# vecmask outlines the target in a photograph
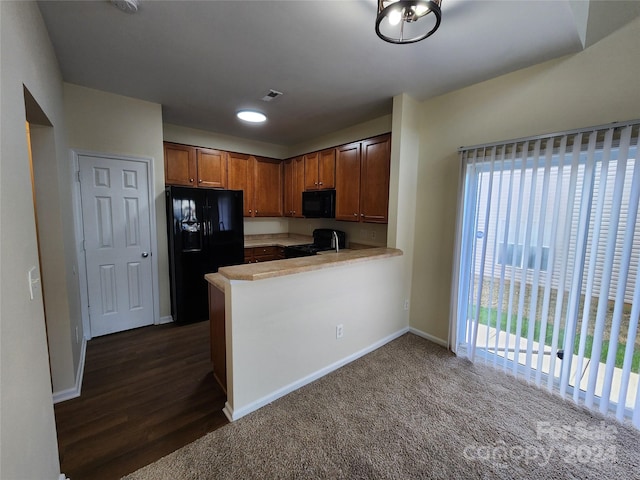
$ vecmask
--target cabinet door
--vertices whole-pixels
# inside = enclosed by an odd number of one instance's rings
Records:
[[[234,153],[229,152],[228,155],[228,175],[227,188],[233,190],[243,190],[244,217],[249,217],[253,216],[254,206],[254,194],[252,178],[252,163],[253,159],[250,155]]]
[[[302,211],[302,193],[304,190],[305,179],[304,158],[301,156],[293,159],[293,190],[292,194],[293,198],[293,217],[299,218],[303,218]]]
[[[286,160],[283,164],[284,188],[284,216],[302,218],[302,193],[304,190],[304,158],[301,156]]]
[[[275,217],[282,216],[283,212],[283,182],[282,165],[281,161],[267,158],[256,157],[254,167],[255,205],[254,216],[267,217]]]
[[[358,142],[338,147],[336,151],[336,220],[351,221],[359,222],[360,180],[360,168],[361,144]]]
[[[390,145],[391,141],[389,135],[383,135],[362,142],[362,151],[360,191],[360,213],[362,221],[373,223],[387,223],[388,212],[390,162]]]
[[[211,359],[213,366],[214,377],[223,389],[226,394],[227,390],[226,359],[225,312],[225,297],[223,292],[212,285],[209,285],[209,299],[210,340],[211,352]]]
[[[198,187],[221,188],[226,188],[227,180],[227,154],[223,151],[211,149],[205,149],[199,148],[197,151],[197,161],[198,183]]]
[[[335,189],[335,173],[336,149],[333,148],[320,152],[318,164],[318,189]]]
[[[294,159],[288,159],[283,162],[283,171],[284,193],[283,198],[284,206],[284,210],[283,214],[285,217],[289,216],[293,216],[294,207],[293,204],[295,170],[294,169]]]
[[[196,155],[194,147],[169,143],[164,143],[164,152],[165,184],[168,185],[196,186]]]
[[[312,152],[304,155],[304,186],[305,190],[314,190],[318,189],[318,176],[319,152]]]

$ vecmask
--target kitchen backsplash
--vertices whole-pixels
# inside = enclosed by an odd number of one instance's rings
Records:
[[[352,242],[368,245],[377,246],[386,246],[387,242],[387,225],[383,224],[361,223],[337,221],[330,219],[289,219],[289,233],[293,233],[307,235],[311,235],[314,229],[319,228],[330,228],[344,231],[346,233],[347,243]]]
[[[329,228],[345,231],[347,238],[347,242],[352,242],[374,246],[387,246],[387,224],[357,223],[337,221],[330,219],[305,219],[283,218],[244,218],[244,235],[251,235],[290,233],[311,236],[315,228]]]

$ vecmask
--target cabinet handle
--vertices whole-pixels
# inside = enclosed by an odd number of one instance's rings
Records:
[[[319,182],[319,185],[323,185],[323,182]]]
[[[252,213],[252,210],[250,208],[249,213]]]
[[[359,215],[356,213],[352,214],[356,217]]]
[[[197,182],[202,183],[202,179],[198,179],[200,180]]]
[[[361,213],[360,216],[363,217],[366,215],[363,213]]]
[[[190,178],[190,182],[194,182],[194,179],[192,178]]]
[[[317,186],[318,184],[318,182],[313,182],[315,183],[313,184]]]

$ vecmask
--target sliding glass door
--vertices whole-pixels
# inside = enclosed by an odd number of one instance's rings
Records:
[[[640,192],[640,158],[638,154],[638,125],[622,127],[519,141],[510,144],[486,146],[462,150],[463,183],[458,222],[458,250],[454,312],[457,351],[505,369],[528,380],[605,412],[613,409],[619,418],[630,415],[640,429],[640,337],[637,330],[640,307],[640,216],[637,211]]]

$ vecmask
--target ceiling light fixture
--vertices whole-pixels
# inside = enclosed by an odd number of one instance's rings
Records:
[[[126,13],[135,13],[138,11],[140,0],[111,0],[111,3],[118,8]]]
[[[378,0],[378,11],[375,29],[378,36],[388,42],[398,44],[405,44],[418,42],[432,35],[439,27],[441,20],[441,6],[442,0]]]
[[[257,111],[251,110],[244,110],[237,112],[237,117],[242,120],[247,122],[254,123],[261,123],[266,121],[266,116],[262,113]]]

